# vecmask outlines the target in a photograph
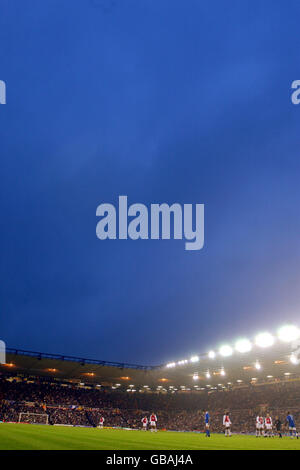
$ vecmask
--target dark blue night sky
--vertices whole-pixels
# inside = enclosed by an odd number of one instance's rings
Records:
[[[291,103],[291,82],[300,78],[299,39],[299,0],[225,0],[212,2],[199,0],[0,0],[0,78],[7,84],[7,105],[0,105],[0,165],[1,255],[0,278],[1,338],[11,347],[105,359],[151,364],[184,358],[242,335],[252,335],[264,328],[272,330],[289,321],[299,323],[300,301],[300,107]],[[205,247],[199,251],[184,251],[184,241],[170,240],[99,240],[96,236],[96,207],[103,202],[117,203],[118,195],[128,195],[129,203],[205,203]]]

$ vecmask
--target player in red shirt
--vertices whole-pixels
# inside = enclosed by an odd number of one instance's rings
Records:
[[[147,417],[144,417],[142,420],[143,430],[146,431],[147,431],[147,427],[148,421]]]
[[[225,436],[231,436],[231,424],[232,424],[230,419],[229,414],[227,411],[223,417],[223,425],[225,429]]]
[[[263,436],[264,430],[264,419],[263,417],[258,415],[256,419],[256,437]]]
[[[273,434],[272,427],[273,423],[272,422],[272,417],[271,419],[269,412],[266,416],[265,421],[265,437],[270,436],[268,437],[272,437],[274,436]]]
[[[155,414],[153,412],[150,416],[150,420],[149,418],[150,424],[150,429],[152,433],[154,431],[157,432],[157,418]]]
[[[105,421],[103,417],[100,417],[99,424],[99,428],[101,428],[102,430],[104,422]]]

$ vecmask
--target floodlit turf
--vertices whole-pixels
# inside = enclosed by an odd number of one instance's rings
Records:
[[[261,450],[267,449],[274,450],[293,450],[300,449],[300,440],[285,437],[281,439],[277,438],[257,438],[253,436],[245,436],[235,435],[228,437],[214,433],[210,438],[206,438],[204,434],[167,432],[162,431],[155,433],[139,431],[113,430],[107,429],[62,427],[24,424],[8,424],[0,423],[0,450],[7,450],[94,450],[198,450],[209,449],[216,450],[220,449]]]

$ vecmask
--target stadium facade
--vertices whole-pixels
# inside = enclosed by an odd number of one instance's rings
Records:
[[[248,386],[258,386],[262,384],[286,381],[300,381],[300,370],[298,357],[299,341],[299,331],[294,327],[288,326],[281,329],[277,336],[266,333],[259,335],[251,342],[245,339],[240,340],[233,344],[226,344],[215,350],[158,366],[148,366],[75,357],[63,355],[42,353],[10,348],[7,349],[7,363],[0,366],[1,376],[42,377],[57,381],[68,381],[82,386],[86,385],[108,387],[115,389],[125,389],[129,391],[174,393],[179,392],[222,390]]]

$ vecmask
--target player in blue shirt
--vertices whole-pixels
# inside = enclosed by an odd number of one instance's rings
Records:
[[[290,414],[290,412],[289,411],[286,420],[288,424],[289,430],[289,432],[292,439],[295,435],[296,436],[298,440],[298,435],[296,429],[295,422],[293,417],[294,416]]]
[[[205,414],[205,429],[206,437],[210,437],[210,416],[208,411],[206,411]]]

